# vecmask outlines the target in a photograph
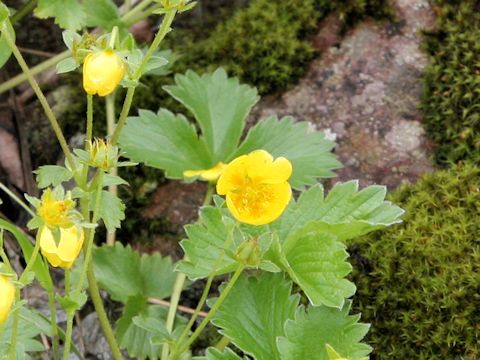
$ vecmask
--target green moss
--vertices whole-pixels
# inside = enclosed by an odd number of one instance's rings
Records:
[[[349,247],[354,269],[353,280],[359,289],[354,299],[356,311],[361,312],[363,320],[372,324],[368,340],[374,348],[375,359],[480,359],[480,310],[480,221],[480,170],[472,165],[465,165],[451,170],[428,175],[412,186],[404,186],[392,194],[391,200],[406,210],[403,224],[395,226],[390,229],[355,240]]]
[[[425,123],[428,134],[436,143],[435,157],[439,164],[454,163],[468,159],[480,164],[480,114],[479,110],[480,98],[480,69],[478,61],[480,57],[480,2],[471,0],[463,1],[447,1],[443,0],[435,2],[439,5],[437,10],[441,15],[438,22],[438,30],[427,35],[425,47],[430,56],[430,64],[426,70],[423,101],[422,107],[425,114]]]

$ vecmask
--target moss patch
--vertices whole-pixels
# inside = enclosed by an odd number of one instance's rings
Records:
[[[374,348],[375,359],[480,359],[479,337],[480,310],[480,224],[478,220],[480,213],[480,170],[470,164],[448,171],[443,171],[426,176],[415,185],[402,187],[391,195],[391,200],[406,210],[403,224],[356,240],[349,247],[354,269],[353,279],[359,290],[354,298],[355,310],[362,313],[362,320],[372,324],[368,340]]]
[[[422,107],[425,114],[426,129],[429,135],[436,143],[437,148],[435,153],[436,161],[440,164],[456,163],[468,159],[480,164],[480,66],[478,60],[480,56],[480,2],[475,0],[459,1],[443,1],[435,1],[439,15],[437,32],[427,34],[425,47],[430,57],[430,64],[426,70],[423,101]]]

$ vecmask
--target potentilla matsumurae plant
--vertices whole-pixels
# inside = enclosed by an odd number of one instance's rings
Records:
[[[87,101],[85,146],[71,150],[48,102],[16,45],[9,9],[0,2],[0,43],[3,64],[12,53],[43,107],[65,156],[65,166],[45,165],[35,171],[40,198],[26,195],[27,204],[1,184],[1,188],[31,215],[28,234],[8,221],[0,218],[0,359],[27,359],[42,351],[53,359],[84,358],[71,338],[75,316],[90,299],[95,309],[114,358],[122,359],[125,354],[138,359],[199,359],[316,360],[367,359],[372,349],[362,341],[370,326],[359,322],[360,315],[350,314],[351,298],[355,293],[355,285],[346,278],[351,270],[345,243],[350,239],[399,222],[403,210],[385,200],[386,188],[372,185],[359,191],[357,181],[338,183],[326,194],[318,179],[334,176],[333,171],[341,166],[332,153],[334,143],[306,123],[292,119],[271,117],[261,120],[244,135],[247,115],[259,99],[256,90],[230,77],[221,69],[203,76],[191,71],[175,77],[175,83],[164,89],[190,112],[191,120],[162,108],[157,112],[140,110],[137,116],[128,117],[133,97],[143,74],[165,74],[170,61],[158,49],[177,14],[191,9],[196,4],[187,0],[141,1],[133,7],[129,0],[122,9],[137,13],[122,16],[112,0],[84,1],[98,7],[96,24],[75,17],[75,7],[83,4],[77,1],[39,0],[36,14],[45,17],[53,16],[66,29],[62,36],[69,51],[57,61],[57,73],[81,70]],[[159,254],[142,255],[116,242],[114,235],[124,217],[125,206],[116,194],[116,187],[129,185],[116,173],[119,167],[141,163],[163,170],[168,179],[188,182],[205,181],[209,185],[197,222],[185,227],[184,258],[176,264]],[[150,4],[147,13],[163,14],[163,20],[151,45],[146,49],[139,48],[122,20],[137,15]],[[28,305],[21,292],[35,281],[47,292],[51,311],[48,317]],[[180,295],[192,281],[205,279],[205,287],[197,306],[188,317],[179,309]],[[103,138],[93,138],[93,96],[104,97],[107,109],[108,134]],[[16,273],[3,247],[4,231],[10,233],[22,250],[26,265],[24,272]],[[192,346],[208,325],[216,327],[223,338],[205,350],[203,356],[192,356]],[[123,313],[114,323],[107,316],[99,290],[104,289],[113,300],[123,304]],[[127,90],[119,118],[115,120],[114,97],[119,86]],[[96,230],[102,222],[109,235],[102,247],[94,244]],[[64,269],[63,290],[53,283],[51,267]],[[56,305],[64,309],[67,319],[66,330],[57,324]],[[210,294],[212,283],[223,280],[217,297]],[[100,26],[95,32],[75,32],[85,26]]]

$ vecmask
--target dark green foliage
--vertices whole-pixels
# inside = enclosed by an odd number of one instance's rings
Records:
[[[440,5],[437,10],[441,14],[438,25],[439,31],[427,35],[426,48],[430,56],[430,64],[426,70],[423,103],[426,128],[430,136],[437,144],[435,154],[437,162],[441,164],[452,163],[468,159],[480,164],[480,69],[478,60],[480,56],[480,2],[472,0],[462,1],[443,1],[435,1]]]
[[[362,321],[372,323],[368,342],[374,347],[375,359],[476,359],[480,358],[480,249],[480,169],[469,164],[450,170],[427,175],[415,185],[402,187],[392,194],[390,200],[405,209],[404,223],[356,240],[349,247],[354,269],[353,280],[358,288],[354,301],[356,305],[353,313],[362,312]]]

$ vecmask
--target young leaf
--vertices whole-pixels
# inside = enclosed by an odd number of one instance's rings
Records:
[[[222,210],[216,207],[205,207],[200,210],[199,221],[195,224],[187,225],[185,228],[188,238],[182,241],[181,245],[188,259],[178,263],[177,269],[187,274],[190,279],[196,279],[208,277],[214,265],[224,250],[233,252],[236,247],[232,244],[228,249],[224,249],[224,245],[232,230],[230,226],[225,223],[222,214]],[[235,270],[236,261],[228,255],[224,255],[222,260],[218,266],[216,273],[221,274]]]
[[[77,0],[39,0],[34,13],[38,17],[43,19],[51,17],[55,18],[55,23],[64,29],[75,30],[80,30],[86,23],[86,15],[81,3]]]
[[[2,28],[2,24],[0,23],[0,67],[1,69],[6,62],[7,62],[10,57],[12,52],[10,47],[6,41],[4,37]],[[9,20],[6,20],[3,27],[4,31],[8,31],[8,33],[13,40],[15,41],[15,31]],[[6,8],[6,6],[2,4],[0,4],[1,6]]]
[[[152,112],[141,110],[138,117],[129,118],[125,128],[120,138],[121,147],[128,157],[134,161],[143,162],[147,165],[165,170],[167,177],[175,179],[183,179],[183,171],[208,168],[214,165],[203,140],[198,138],[196,131],[182,115],[177,116],[166,110],[161,110],[156,114]]]
[[[95,248],[93,253],[94,267],[95,274],[100,286],[106,290],[114,300],[125,303],[129,297],[140,295],[162,299],[171,295],[176,276],[173,271],[173,265],[172,260],[168,257],[163,258],[157,253],[142,256],[128,246],[126,247],[116,242],[115,246],[104,246],[99,248]]]
[[[292,202],[280,219],[271,225],[271,229],[277,232],[281,242],[285,241],[289,236],[313,221],[325,222],[325,229],[334,234],[342,240],[344,240],[365,234],[371,231],[401,222],[400,216],[405,211],[385,200],[386,188],[382,186],[370,186],[358,192],[358,181],[350,181],[345,183],[336,183],[326,198],[324,196],[323,188],[320,184],[313,187],[303,193],[296,202]]]
[[[56,68],[56,73],[59,74],[70,72],[78,68],[80,66],[79,65],[76,61],[76,60],[71,57],[69,57],[57,63]]]
[[[250,129],[246,138],[232,157],[231,159],[258,149],[263,149],[269,152],[275,157],[284,157],[291,161],[293,168],[293,172],[289,181],[292,186],[297,189],[301,189],[308,185],[316,184],[318,178],[334,177],[332,170],[343,167],[331,151],[336,144],[332,141],[326,139],[323,132],[315,131],[310,131],[308,122],[301,122],[295,123],[294,119],[290,117],[285,117],[280,120],[273,116],[261,121],[257,125]]]
[[[368,331],[370,325],[358,323],[360,315],[350,316],[349,313],[351,302],[347,302],[341,310],[323,306],[310,308],[306,310],[302,308],[298,309],[294,320],[287,321],[285,327],[285,337],[278,338],[278,348],[281,354],[281,360],[296,360],[300,359],[319,360],[329,360],[326,348],[327,343],[333,347],[342,357],[352,359],[358,359],[371,353],[371,347],[360,342]]]
[[[98,26],[103,28],[104,30],[109,31],[118,23],[120,19],[119,14],[118,8],[112,0],[83,0],[83,6],[86,16],[86,25],[90,27],[94,27]]]
[[[108,232],[110,233],[114,232],[116,228],[120,228],[121,221],[125,219],[125,206],[121,199],[111,193],[107,191],[102,191],[101,195],[100,206],[100,217],[103,221]],[[94,202],[91,203],[94,204]]]
[[[305,230],[300,231],[285,242],[283,250],[284,254],[283,263],[287,271],[292,278],[303,290],[313,305],[324,305],[332,307],[342,308],[345,299],[351,296],[356,292],[356,286],[345,278],[350,272],[352,268],[350,264],[346,261],[348,254],[345,249],[345,245],[339,241],[333,236],[308,226]]]
[[[166,91],[173,97],[187,107],[192,113],[200,126],[202,133],[211,155],[213,164],[229,159],[231,154],[235,151],[243,131],[246,117],[255,103],[259,100],[256,89],[250,87],[246,85],[240,85],[237,78],[229,78],[224,70],[220,68],[213,73],[200,76],[193,71],[189,71],[184,75],[175,76],[176,85],[164,87]]]
[[[293,319],[300,297],[291,295],[292,283],[284,278],[283,274],[262,273],[259,278],[242,276],[238,281],[214,318],[213,323],[221,328],[220,332],[227,337],[238,347],[243,351],[258,360],[276,360],[281,358],[276,346],[277,337],[284,335],[284,324],[289,319]]]
[[[208,348],[205,356],[198,357],[194,357],[193,360],[241,360],[242,358],[240,357],[227,347],[223,352],[215,348]]]
[[[55,187],[59,185],[63,182],[67,181],[71,179],[73,175],[72,175],[71,171],[64,167],[53,165],[45,165],[47,166],[42,166],[33,172],[37,175],[36,179],[39,188],[45,188],[51,185]]]

